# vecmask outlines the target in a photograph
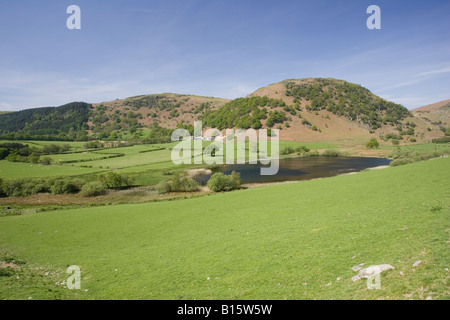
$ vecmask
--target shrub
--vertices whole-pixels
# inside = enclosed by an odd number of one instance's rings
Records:
[[[216,192],[229,191],[233,190],[238,189],[241,187],[241,183],[240,174],[236,172],[233,171],[231,175],[229,176],[219,172],[212,175],[207,184],[207,185],[212,191]]]
[[[16,180],[3,181],[2,188],[4,194],[9,197],[18,197],[31,195],[36,193],[34,191],[35,183],[31,179],[14,179]]]
[[[6,196],[6,195],[3,190],[3,180],[4,179],[0,178],[0,197]]]
[[[376,138],[372,138],[368,143],[367,141],[366,148],[374,149],[372,148],[377,148],[379,147],[379,143],[377,139]]]
[[[207,185],[212,191],[217,192],[226,191],[230,191],[233,189],[233,185],[231,179],[227,176],[224,174],[220,172],[213,174],[207,183]]]
[[[82,189],[84,182],[80,179],[66,180],[68,179],[58,179],[60,180],[55,180],[53,184],[50,189],[51,193],[54,194],[72,194],[77,193]]]
[[[177,192],[182,191],[182,184],[181,180],[180,175],[179,173],[176,173],[171,181],[170,187],[172,192]]]
[[[171,192],[195,192],[199,190],[198,183],[194,179],[187,177],[181,177],[179,173],[176,173],[173,179],[169,181],[163,181],[156,185],[155,190],[160,194],[165,194]]]
[[[405,159],[397,159],[393,160],[390,164],[390,166],[398,166],[407,164],[412,163],[413,163],[413,160],[412,160],[408,158],[403,158]]]
[[[158,193],[159,194],[165,194],[171,192],[171,184],[167,181],[163,181],[156,185],[155,189]]]
[[[233,186],[234,189],[240,189],[242,184],[242,181],[240,177],[240,173],[235,171],[232,171],[231,175],[231,179]]]
[[[135,181],[134,177],[133,177],[126,175],[121,175],[117,173],[113,172],[108,172],[106,175],[102,174],[98,176],[98,181],[102,183],[105,188],[114,189],[118,189],[124,186],[130,187],[134,182]]]
[[[93,181],[95,182],[90,182],[85,184],[82,188],[80,193],[81,193],[82,196],[89,197],[97,196],[105,194],[106,191],[102,183],[98,181]]]
[[[183,187],[185,192],[195,192],[199,190],[199,188],[198,184],[194,179],[190,178],[184,178],[182,181]]]
[[[306,152],[305,151],[304,156],[314,157],[318,157],[319,156],[319,152],[316,150],[312,150],[314,151]]]
[[[450,142],[450,138],[449,136],[445,136],[445,137],[433,139],[432,142],[433,143],[448,143]]]
[[[340,151],[336,150],[332,150],[328,149],[330,150],[325,150],[322,155],[324,156],[331,157],[338,157],[343,155]]]
[[[287,146],[283,148],[280,152],[281,155],[286,155],[294,153],[294,149],[290,146]]]
[[[399,148],[392,152],[387,156],[394,159],[390,165],[395,166],[402,165],[415,162],[423,161],[435,158],[446,156],[450,155],[450,150],[436,151],[415,150],[407,149],[403,150]]]
[[[9,154],[9,150],[5,148],[1,148],[0,146],[0,160],[2,160],[6,158]]]
[[[103,143],[102,145],[99,141],[91,141],[84,144],[84,146],[85,149],[96,149],[101,148],[103,147]]]
[[[44,165],[51,165],[53,163],[53,159],[49,157],[45,157],[41,160],[41,164]]]
[[[51,189],[43,182],[39,182],[35,184],[33,190],[33,194],[44,193],[52,192],[51,191]]]
[[[295,148],[295,152],[300,153],[305,153],[310,151],[310,149],[305,146],[299,146]]]

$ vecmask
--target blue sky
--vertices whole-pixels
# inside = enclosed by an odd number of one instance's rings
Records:
[[[246,96],[261,87],[286,79],[312,77],[330,77],[360,84],[383,98],[399,103],[410,109],[450,98],[450,2],[446,0],[414,1],[392,0],[307,0],[94,0],[18,0],[0,2],[0,110],[17,110],[34,107],[55,106],[73,101],[100,102],[137,95],[168,92],[232,98]],[[370,30],[366,27],[367,7],[373,4],[381,7],[381,30]],[[67,15],[66,10],[69,5],[78,5],[81,10],[81,30],[69,30],[66,26]]]

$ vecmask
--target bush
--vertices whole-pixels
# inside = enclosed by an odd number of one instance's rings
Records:
[[[105,194],[106,191],[102,183],[98,181],[93,181],[95,182],[90,182],[85,184],[82,188],[80,193],[81,193],[82,196],[88,197],[92,197],[101,195]]]
[[[2,160],[6,158],[9,154],[9,150],[5,148],[1,148],[0,146],[0,160]]]
[[[77,193],[82,189],[84,182],[80,179],[67,180],[65,179],[61,179],[59,180],[55,180],[53,184],[50,189],[51,193],[54,194],[73,194]]]
[[[156,185],[155,190],[160,194],[165,194],[171,192],[195,192],[199,190],[198,183],[194,179],[187,177],[181,177],[179,173],[177,173],[172,180],[168,181],[163,181]]]
[[[15,180],[3,181],[2,188],[2,193],[9,197],[17,197],[26,196],[30,195],[35,194],[34,188],[36,183],[30,179],[17,179]]]
[[[195,192],[199,190],[199,188],[198,184],[194,179],[190,178],[184,178],[183,181],[183,187],[185,192]]]
[[[412,163],[413,163],[413,160],[412,160],[408,158],[403,158],[405,159],[397,159],[393,160],[390,164],[390,166],[398,166],[407,164]]]
[[[128,187],[132,186],[135,180],[134,177],[133,177],[126,175],[121,175],[117,173],[113,172],[109,172],[105,175],[102,174],[98,176],[98,181],[102,183],[105,188],[114,189],[118,189],[124,186]]]
[[[435,158],[447,156],[450,154],[450,150],[436,151],[415,150],[407,149],[403,149],[398,148],[398,149],[392,152],[388,156],[394,159],[390,164],[391,166],[395,166],[427,160]]]
[[[343,155],[340,151],[336,150],[332,150],[328,149],[330,150],[325,150],[322,155],[324,156],[331,157],[338,157]]]
[[[240,174],[236,172],[233,171],[231,175],[229,176],[219,172],[212,175],[207,184],[207,185],[212,191],[216,192],[229,191],[237,189],[239,189],[241,186]]]
[[[368,143],[367,141],[366,148],[374,149],[372,148],[377,148],[379,147],[379,143],[377,139],[376,138],[372,138]]]
[[[156,185],[155,189],[158,193],[159,194],[165,194],[171,192],[171,184],[167,181],[163,181]]]
[[[280,152],[281,155],[286,155],[294,153],[294,149],[290,146],[287,146],[283,148]]]
[[[242,184],[242,181],[240,177],[240,173],[235,171],[232,171],[231,176],[231,180],[233,185],[233,189],[240,189]]]
[[[0,178],[0,197],[6,196],[6,195],[3,190],[3,180],[4,179]]]
[[[41,160],[41,164],[44,165],[51,165],[53,163],[53,159],[49,157],[45,157]]]
[[[305,146],[299,146],[295,148],[295,152],[300,153],[305,153],[310,151],[310,149]]]
[[[432,142],[433,143],[448,143],[450,142],[450,138],[449,136],[445,136],[445,137],[433,139]]]

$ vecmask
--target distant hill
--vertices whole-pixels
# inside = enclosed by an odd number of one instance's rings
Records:
[[[112,140],[139,140],[151,143],[170,141],[171,132],[176,128],[186,128],[192,132],[194,120],[203,120],[203,126],[223,130],[227,128],[276,128],[281,130],[280,135],[281,140],[308,141],[356,141],[361,144],[371,137],[376,137],[390,143],[390,140],[398,140],[403,143],[410,142],[427,142],[443,136],[450,105],[446,102],[417,109],[412,112],[400,105],[380,98],[362,86],[341,80],[326,78],[287,79],[259,89],[245,97],[232,100],[219,98],[169,93],[136,96],[107,102],[89,104],[82,102],[75,102],[59,107],[39,108],[0,114],[0,138],[7,139]]]
[[[71,139],[74,139],[87,128],[85,125],[88,120],[91,105],[83,102],[74,102],[58,107],[50,107],[38,108],[0,114],[0,134],[3,138],[18,139],[25,139],[34,138],[46,140],[53,139],[61,139],[72,133]]]
[[[439,102],[428,105],[412,110],[412,112],[414,115],[423,119],[427,119],[433,122],[437,123],[441,122],[442,125],[449,126],[450,124],[450,99],[443,101]]]

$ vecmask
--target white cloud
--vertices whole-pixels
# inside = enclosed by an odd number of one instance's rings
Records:
[[[450,67],[445,67],[447,68],[443,68],[420,73],[415,75],[415,76],[422,77],[420,76],[432,75],[437,74],[446,73],[450,72]]]

